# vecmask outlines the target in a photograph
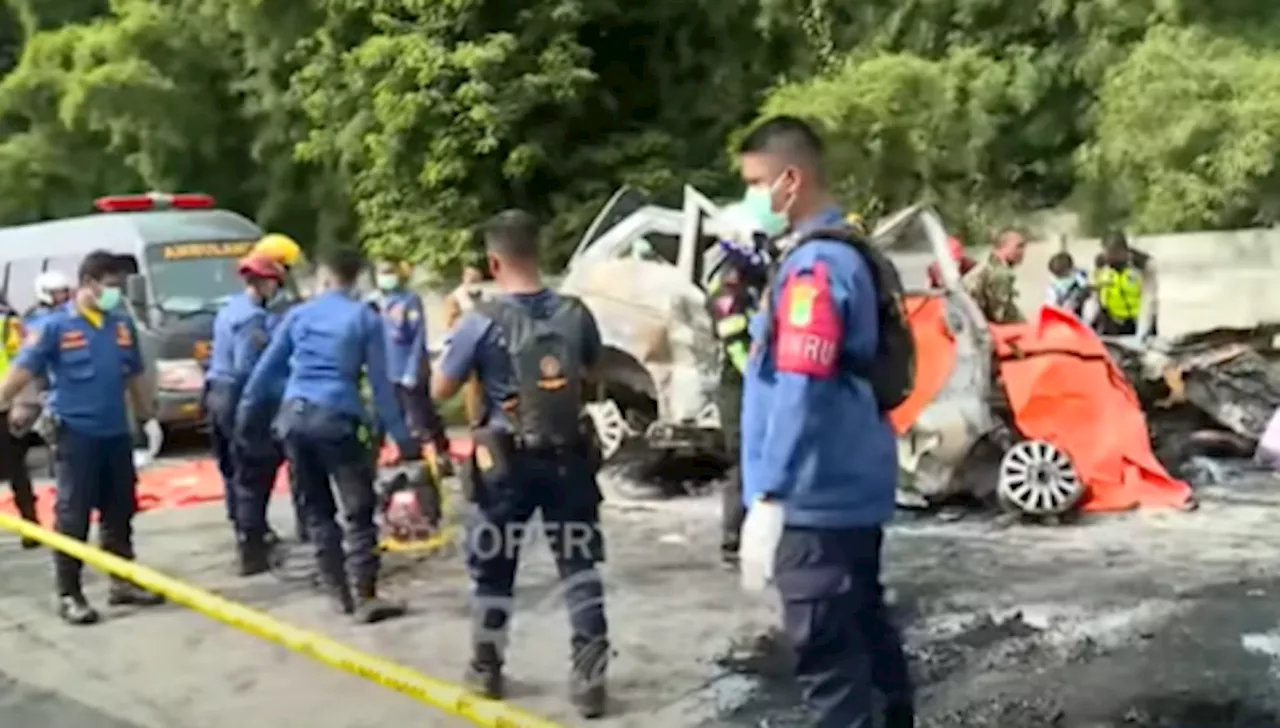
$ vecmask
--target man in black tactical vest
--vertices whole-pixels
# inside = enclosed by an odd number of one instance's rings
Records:
[[[527,212],[509,211],[497,215],[483,230],[489,267],[502,294],[464,314],[453,331],[432,383],[432,396],[440,402],[453,396],[474,373],[483,391],[481,414],[473,425],[474,453],[463,479],[468,498],[476,505],[477,516],[467,531],[467,561],[473,584],[473,653],[466,682],[479,693],[498,700],[503,694],[502,670],[519,550],[528,523],[538,510],[561,580],[561,592],[570,611],[572,664],[570,675],[571,696],[577,710],[587,719],[604,715],[606,700],[604,676],[609,651],[602,584],[595,567],[605,556],[598,520],[601,497],[596,480],[600,460],[592,429],[582,410],[586,375],[599,358],[602,345],[594,317],[579,300],[545,289],[538,270],[538,225]]]

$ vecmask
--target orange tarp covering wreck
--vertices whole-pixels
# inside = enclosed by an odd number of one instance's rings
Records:
[[[1016,429],[1025,438],[1050,442],[1068,455],[1089,492],[1083,509],[1094,512],[1119,511],[1140,507],[1185,508],[1192,500],[1191,486],[1170,476],[1152,452],[1146,419],[1135,392],[1123,372],[1114,364],[1101,340],[1087,326],[1067,312],[1045,306],[1030,323],[991,326],[1002,384],[1008,398]],[[905,303],[917,346],[916,390],[891,416],[897,431],[904,433],[941,390],[955,361],[955,346],[944,322],[945,304],[941,298],[912,297]]]

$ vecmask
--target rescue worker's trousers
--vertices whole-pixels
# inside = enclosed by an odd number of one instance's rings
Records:
[[[797,652],[796,677],[815,716],[815,728],[872,728],[872,687],[885,696],[887,713],[897,715],[897,724],[908,724],[901,716],[911,714],[912,689],[899,633],[888,617],[880,577],[883,534],[881,527],[838,529],[785,528],[776,555],[775,582],[782,598],[785,629]]]
[[[321,575],[330,585],[354,584],[358,591],[371,591],[376,584],[379,566],[378,537],[375,519],[374,467],[367,430],[361,422],[347,415],[299,400],[284,403],[278,422],[286,453],[295,470],[299,494],[306,516],[307,529],[314,547]],[[343,526],[337,524],[340,500]]]
[[[424,385],[413,387],[406,387],[400,384],[395,384],[395,391],[405,416],[408,429],[419,441],[432,443],[440,455],[449,455],[449,443],[442,420],[434,403],[428,395]]]
[[[1113,318],[1104,311],[1100,311],[1094,324],[1095,331],[1101,336],[1133,336],[1137,334],[1138,321],[1134,319],[1121,321]],[[1158,324],[1153,320],[1150,335],[1154,336],[1158,334]]]
[[[37,521],[35,496],[32,481],[26,463],[26,457],[29,447],[29,441],[26,436],[20,437],[12,435],[3,419],[4,413],[0,413],[0,426],[3,430],[0,434],[0,477],[9,482],[19,515],[24,519],[33,523]]]
[[[204,404],[207,415],[213,452],[224,486],[224,500],[227,518],[232,524],[236,524],[237,507],[236,500],[236,461],[234,428],[238,395],[233,385],[225,382],[209,382]]]
[[[513,607],[513,592],[521,546],[535,512],[541,512],[542,527],[558,570],[561,593],[569,612],[574,670],[582,677],[602,676],[608,656],[607,625],[602,581],[595,566],[604,560],[604,541],[599,526],[600,493],[585,458],[576,453],[523,451],[515,454],[506,483],[479,474],[484,486],[474,516],[467,529],[467,565],[473,583],[472,640],[477,654],[500,660],[506,644]]]
[[[55,529],[60,534],[82,541],[87,540],[92,512],[98,511],[100,544],[103,550],[125,559],[133,559],[132,521],[136,508],[136,476],[132,453],[132,436],[128,434],[106,437],[94,436],[59,427],[56,439],[56,480]],[[81,562],[59,552],[54,553],[57,589],[60,596],[81,596]]]
[[[241,441],[234,444],[235,460],[232,503],[235,509],[233,520],[240,536],[253,540],[264,538],[269,530],[267,515],[268,506],[279,469],[284,459],[282,448],[273,438],[255,443]],[[300,507],[297,489],[292,487],[293,501],[300,528],[306,516]]]
[[[732,556],[737,554],[740,542],[740,532],[747,512],[743,503],[740,444],[740,421],[743,387],[741,378],[727,373],[722,379],[719,391],[719,409],[725,449],[730,465],[726,484],[722,492],[722,529],[721,550],[723,555]]]

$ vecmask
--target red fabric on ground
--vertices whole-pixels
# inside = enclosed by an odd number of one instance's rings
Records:
[[[159,464],[140,471],[137,498],[139,512],[164,508],[175,508],[224,501],[224,487],[222,478],[213,458],[201,458],[183,462]],[[54,489],[51,485],[37,488],[37,510],[41,523],[48,525],[53,522]],[[451,457],[458,459],[470,456],[470,441],[451,441]],[[0,511],[14,515],[18,514],[11,493],[7,491],[0,495]],[[275,492],[287,492],[288,486],[287,470],[282,467],[276,478]]]

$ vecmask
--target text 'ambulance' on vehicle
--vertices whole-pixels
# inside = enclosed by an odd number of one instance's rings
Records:
[[[158,418],[165,426],[181,428],[202,425],[201,397],[214,317],[221,303],[243,287],[235,266],[265,234],[261,228],[240,214],[217,208],[215,198],[204,194],[149,193],[98,198],[93,214],[0,229],[0,294],[19,311],[35,302],[37,276],[53,269],[74,279],[80,260],[92,250],[103,249],[119,256],[131,272],[122,304],[136,322],[148,381],[155,392]],[[296,290],[291,284],[285,294],[296,300]]]

